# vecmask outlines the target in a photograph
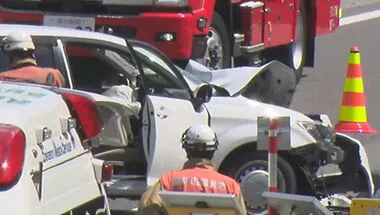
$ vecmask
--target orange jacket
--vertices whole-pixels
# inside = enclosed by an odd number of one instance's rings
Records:
[[[49,73],[53,74],[55,80],[54,85],[55,86],[60,87],[64,86],[64,79],[60,72],[56,69],[52,68],[43,68],[36,66],[35,60],[30,59],[26,59],[26,60],[21,61],[16,64],[15,68],[0,73],[0,80],[18,80],[23,81],[21,80],[36,82],[34,83],[41,84],[46,84],[46,81]]]
[[[191,159],[185,163],[183,169],[171,171],[163,175],[158,182],[143,194],[140,201],[138,214],[157,214],[164,213],[162,201],[158,194],[159,190],[193,192],[213,193],[230,194],[235,194],[239,197],[242,208],[245,210],[245,203],[240,189],[240,185],[233,179],[217,172],[212,161],[204,159]],[[156,212],[159,208],[163,212]]]

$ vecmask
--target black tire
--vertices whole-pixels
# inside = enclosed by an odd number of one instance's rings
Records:
[[[292,43],[288,49],[289,53],[288,65],[295,71],[296,75],[296,80],[298,84],[300,80],[301,80],[305,63],[306,57],[306,40],[307,36],[306,27],[305,7],[304,6],[303,1],[300,1],[300,5],[299,9],[297,13],[297,19],[296,24],[297,22],[296,28],[296,30],[298,26],[300,28],[300,32],[301,38],[294,38],[297,40],[293,43]],[[298,65],[294,65],[293,58],[293,47],[295,46],[297,42],[303,43],[302,44],[302,56]]]
[[[267,153],[263,152],[260,152],[246,152],[240,155],[233,159],[233,161],[228,164],[223,168],[222,173],[223,173],[233,178],[240,183],[241,181],[239,175],[245,171],[242,168],[250,163],[256,166],[261,167],[260,170],[268,171],[268,164]],[[297,180],[295,172],[290,164],[285,160],[278,155],[278,169],[277,176],[279,182],[281,176],[281,179],[285,180],[285,187],[280,187],[280,183],[278,183],[279,192],[294,193],[298,192],[297,191]],[[249,209],[247,206],[247,210],[250,211],[249,214],[253,214],[262,212],[259,210],[265,210],[265,208]],[[251,201],[245,196],[246,203],[247,202]],[[244,169],[249,169],[248,167]],[[244,192],[244,190],[241,191]]]
[[[222,44],[222,51],[223,55],[222,64],[222,68],[229,68],[231,65],[231,52],[229,42],[229,36],[226,25],[223,19],[218,13],[214,12],[211,25],[210,28],[211,28],[209,34],[212,34],[212,29],[214,30],[220,35]],[[205,52],[209,51],[208,47]]]

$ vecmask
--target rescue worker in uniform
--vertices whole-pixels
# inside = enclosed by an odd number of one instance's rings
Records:
[[[37,66],[37,62],[35,56],[35,48],[34,44],[30,35],[22,33],[14,32],[3,38],[0,43],[2,50],[8,58],[9,62],[9,70],[0,73],[0,80],[6,80],[13,81],[11,80],[27,81],[38,84],[47,84],[55,86],[60,87],[64,86],[64,79],[60,72],[56,69],[52,68],[42,68]]]
[[[182,170],[174,170],[165,174],[151,187],[143,194],[140,200],[138,214],[147,214],[151,215],[158,214],[166,214],[161,200],[158,194],[160,190],[173,191],[196,192],[210,193],[231,194],[236,194],[239,198],[243,210],[246,211],[244,200],[240,189],[240,185],[233,179],[227,176],[221,174],[216,171],[215,165],[211,160],[218,147],[218,140],[213,130],[208,125],[193,125],[186,130],[182,136],[181,140],[182,146],[185,149],[188,159],[183,166]]]

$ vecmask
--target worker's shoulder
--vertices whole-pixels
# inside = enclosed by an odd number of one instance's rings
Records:
[[[61,71],[56,68],[50,67],[38,67],[38,68],[42,73],[47,75],[49,74],[53,74],[56,78],[59,77],[59,79],[63,79],[63,77]]]
[[[169,178],[171,178],[175,175],[177,175],[180,171],[184,171],[182,170],[172,170],[165,172],[161,177],[160,176],[161,180]]]
[[[217,175],[218,174],[224,181],[234,184],[238,184],[236,180],[231,177],[215,171]]]
[[[57,68],[51,67],[43,67],[35,65],[24,65],[13,69],[11,69],[5,72],[20,72],[31,71],[49,73],[49,72],[56,73],[60,73],[60,72]]]
[[[206,176],[204,177],[211,176],[213,178],[218,178],[218,180],[221,180],[227,183],[237,185],[238,183],[231,177],[227,175],[223,174],[212,168],[199,168],[203,171],[199,173],[203,175],[201,176]],[[199,169],[191,169],[190,170],[196,171]]]

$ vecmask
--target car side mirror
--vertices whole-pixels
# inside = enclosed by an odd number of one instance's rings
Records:
[[[213,89],[212,85],[202,85],[201,88],[200,86],[196,92],[196,99],[200,104],[209,102],[211,98],[213,93]]]

